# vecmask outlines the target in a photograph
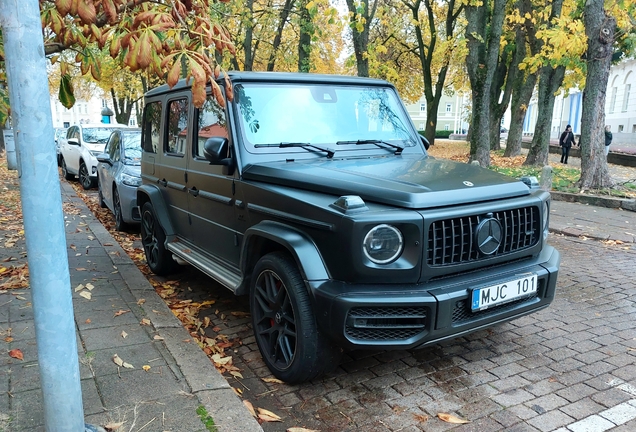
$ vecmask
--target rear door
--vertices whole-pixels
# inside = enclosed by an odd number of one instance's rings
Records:
[[[187,144],[191,139],[191,131],[189,127],[192,109],[189,91],[175,93],[171,93],[166,102],[166,108],[164,112],[164,125],[162,148],[163,154],[159,161],[155,162],[157,173],[157,183],[162,191],[168,210],[171,222],[179,237],[189,239],[191,231],[188,209],[187,172]]]

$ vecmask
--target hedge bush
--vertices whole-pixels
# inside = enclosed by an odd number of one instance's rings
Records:
[[[446,130],[436,130],[435,137],[436,138],[449,138],[449,137],[453,132],[454,131]],[[417,131],[421,134],[420,135],[424,136],[425,135],[425,131]]]

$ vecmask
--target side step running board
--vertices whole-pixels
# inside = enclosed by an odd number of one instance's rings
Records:
[[[242,281],[242,277],[241,273],[218,261],[210,259],[202,254],[192,249],[181,242],[167,242],[167,249],[171,252],[178,258],[191,264],[212,278],[235,293]]]

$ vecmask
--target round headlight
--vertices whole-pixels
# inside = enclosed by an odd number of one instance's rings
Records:
[[[363,242],[363,250],[366,257],[375,264],[387,264],[396,260],[400,255],[403,249],[403,237],[400,231],[395,227],[385,224],[374,226],[366,235]]]

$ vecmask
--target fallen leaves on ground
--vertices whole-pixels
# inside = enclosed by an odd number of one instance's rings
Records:
[[[276,378],[262,378],[263,381],[269,383],[274,383],[281,384],[285,383],[281,380]]]
[[[24,358],[22,351],[19,349],[12,349],[14,350],[10,350],[8,354],[9,354],[10,357],[15,358],[19,360],[23,360]]]
[[[258,418],[264,422],[280,422],[282,421],[281,417],[274,413],[270,411],[263,408],[257,408],[258,414]]]
[[[458,417],[451,414],[443,413],[438,413],[437,415],[439,419],[440,419],[445,422],[449,423],[458,424],[463,424],[470,423],[470,421],[468,420],[462,419]]]
[[[248,410],[252,415],[252,416],[256,418],[258,417],[252,404],[252,403],[246,400],[243,400],[244,405],[246,406]]]
[[[215,300],[193,301],[178,297],[183,293],[179,280],[168,280],[153,275],[147,265],[143,249],[134,245],[140,243],[140,234],[136,232],[121,232],[116,230],[114,218],[110,210],[99,207],[97,195],[94,191],[84,191],[77,182],[69,182],[78,196],[82,199],[93,214],[109,232],[145,276],[174,314],[189,332],[192,337],[211,360],[217,369],[222,373],[240,372],[238,368],[232,364],[231,356],[227,352],[231,348],[241,345],[240,338],[229,339],[224,335],[209,336],[206,332],[211,323],[209,319],[199,317],[201,311],[215,304]],[[237,317],[247,317],[250,313],[238,311],[231,314]],[[119,310],[114,316],[119,316],[130,311]],[[219,332],[221,328],[215,327],[211,331]],[[140,305],[144,304],[145,300],[141,299],[137,302]],[[154,340],[164,340],[160,336]],[[141,325],[145,325],[143,319]]]
[[[413,418],[417,421],[421,423],[425,423],[426,422],[429,420],[429,416],[424,414],[421,414],[413,413]]]
[[[122,360],[118,355],[119,354],[114,354],[112,359],[114,363],[118,366],[131,369],[134,369],[134,366]]]
[[[129,310],[120,310],[116,312],[115,311],[114,317],[117,317],[129,312],[131,311]]]
[[[106,424],[102,427],[108,431],[112,431],[113,432],[118,430],[125,422],[111,422],[107,424]]]
[[[0,281],[3,281],[0,284],[0,289],[4,290],[7,289],[20,289],[29,287],[29,272],[28,267],[25,263],[21,265],[6,267],[1,267],[6,270],[3,270],[0,274]]]

